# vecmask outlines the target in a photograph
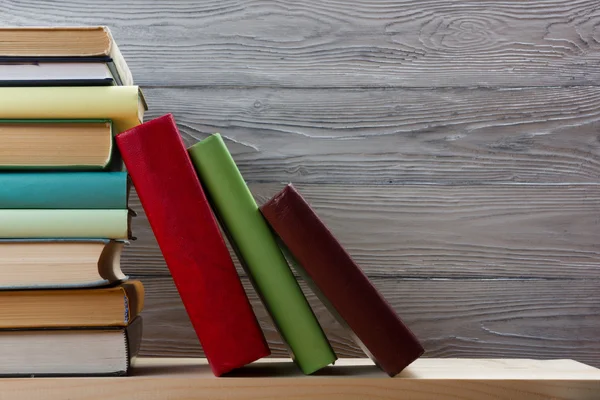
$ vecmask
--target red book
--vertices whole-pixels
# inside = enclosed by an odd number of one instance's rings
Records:
[[[214,374],[219,376],[270,354],[268,346],[247,297],[203,190],[181,138],[173,117],[169,114],[138,126],[116,136],[116,141],[141,202],[184,305]]]
[[[342,325],[351,329],[357,342],[380,367],[391,376],[395,375],[423,354],[424,350],[418,340],[373,285],[296,189],[290,184],[261,207],[261,211],[275,232],[289,250],[295,261],[301,275],[307,279],[311,286]]]

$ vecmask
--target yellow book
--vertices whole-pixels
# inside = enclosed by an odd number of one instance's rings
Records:
[[[116,134],[136,126],[142,122],[144,113],[147,108],[143,95],[137,86],[108,86],[85,87],[0,87],[0,119],[112,119]]]

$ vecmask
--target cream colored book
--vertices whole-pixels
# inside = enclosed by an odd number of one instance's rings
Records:
[[[0,209],[0,238],[9,239],[46,238],[92,238],[127,239],[130,235],[129,227],[130,213],[128,209],[106,210],[67,210],[19,209]]]
[[[127,278],[120,269],[120,261],[123,248],[126,242],[101,239],[46,239],[20,241],[16,240],[0,240],[0,289],[38,289],[95,287],[113,284],[123,281]]]
[[[147,108],[144,98],[137,86],[114,86],[76,87],[62,86],[60,87],[0,87],[0,118],[5,120],[12,119],[18,120],[29,119],[109,119],[113,121],[113,127],[116,134],[139,125],[143,120],[144,113]]]
[[[2,359],[0,366],[0,376],[23,377],[28,378],[42,376],[95,376],[126,375],[130,369],[131,363],[138,353],[142,337],[142,317],[138,316],[128,327],[114,328],[80,328],[58,329],[8,330],[0,331],[0,352]],[[60,398],[79,398],[67,395]],[[43,398],[49,393],[41,391]],[[18,395],[15,398],[29,398]],[[101,394],[98,398],[107,398]],[[104,391],[100,390],[96,395]]]

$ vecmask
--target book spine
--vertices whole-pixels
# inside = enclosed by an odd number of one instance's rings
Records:
[[[110,46],[109,55],[116,70],[118,77],[120,85],[125,86],[129,86],[134,85],[132,74],[126,63],[126,62],[119,49],[108,28],[104,27],[106,33],[110,41]]]
[[[246,267],[265,305],[283,338],[287,342],[297,364],[304,373],[310,374],[334,362],[336,357],[320,326],[265,221],[220,135],[215,134],[188,149],[192,160],[212,202],[215,211],[232,241],[242,262]]]
[[[96,173],[86,172],[48,172],[46,173],[0,173],[0,209],[127,209],[127,172],[100,172]]]
[[[12,210],[0,209],[0,238],[17,238],[21,239],[34,238],[93,238],[128,239],[129,217],[128,209],[118,210],[50,210],[18,209]]]
[[[310,282],[315,285],[316,292],[325,297],[325,304],[332,307],[332,314],[340,319],[341,324],[348,327],[354,334],[359,344],[376,363],[392,377],[423,354],[424,350],[416,337],[402,321],[323,223],[309,205],[291,184],[261,207],[261,211],[272,228],[281,239],[297,263],[293,264],[302,269],[299,274],[308,276]]]
[[[190,319],[213,371],[218,376],[268,355],[269,350],[206,198],[184,146],[172,115],[165,115],[118,135],[116,140],[139,197]]]

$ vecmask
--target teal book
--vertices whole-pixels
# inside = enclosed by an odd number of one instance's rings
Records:
[[[256,289],[282,337],[287,344],[293,358],[303,373],[310,374],[334,362],[337,358],[295,278],[270,229],[260,211],[220,135],[215,134],[188,149],[190,156],[215,212],[239,258],[246,269]]]
[[[0,173],[0,209],[127,209],[129,187],[127,172],[15,172],[13,173]]]

